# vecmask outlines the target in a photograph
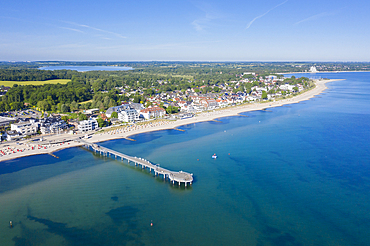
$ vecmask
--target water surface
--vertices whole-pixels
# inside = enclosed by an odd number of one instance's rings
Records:
[[[195,181],[191,187],[178,187],[142,169],[114,159],[104,158],[82,148],[73,148],[55,152],[59,159],[48,156],[29,157],[0,163],[0,245],[258,245],[368,245],[370,221],[370,96],[370,73],[329,73],[320,76],[347,80],[328,83],[329,89],[322,94],[308,101],[261,111],[244,113],[246,117],[240,116],[221,118],[219,122],[206,122],[180,127],[186,131],[167,130],[131,136],[138,141],[117,140],[101,143],[105,146],[133,156],[139,156],[172,170],[182,170],[194,173]],[[14,228],[9,228],[9,220],[13,220]],[[211,158],[214,152],[219,156],[216,160]]]
[[[106,66],[47,66],[45,67],[41,67],[38,69],[43,70],[75,70],[79,72],[96,71],[124,71],[131,70],[134,68],[128,67],[124,67]]]

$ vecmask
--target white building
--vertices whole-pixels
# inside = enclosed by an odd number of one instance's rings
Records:
[[[39,125],[38,123],[24,122],[26,123],[21,122],[23,123],[17,123],[11,124],[11,130],[14,131],[15,131],[23,135],[29,135],[36,134],[38,129]]]
[[[10,130],[12,131],[7,131],[6,133],[6,137],[7,141],[10,141],[19,139],[21,136],[22,135],[18,132],[14,130]]]
[[[219,106],[220,107],[224,107],[228,106],[228,103],[226,99],[224,99],[220,98],[216,100]]]
[[[279,89],[280,88],[282,90],[287,91],[285,90],[293,91],[293,89],[295,86],[294,85],[284,84],[285,85],[280,85]]]
[[[123,106],[121,105],[119,106],[117,106],[108,108],[108,109],[105,114],[108,118],[111,118],[112,113],[115,112],[119,113],[122,109],[123,111]]]
[[[188,104],[184,105],[185,106],[181,107],[181,112],[184,113],[184,112],[189,113],[195,113],[198,111],[191,105],[186,105]]]
[[[40,130],[42,134],[46,134],[53,133],[51,134],[60,133],[63,131],[67,128],[67,124],[62,120],[61,121],[53,122],[55,123],[46,124],[40,127]]]
[[[165,109],[158,107],[150,107],[152,108],[147,108],[140,111],[141,115],[143,115],[144,118],[147,119],[153,118],[160,117],[166,114],[166,113]]]
[[[5,117],[0,116],[0,126],[7,126],[11,123],[13,123],[17,120],[15,118]]]
[[[143,104],[139,103],[132,103],[132,101],[129,105],[129,106],[131,109],[135,109],[138,113],[140,116],[140,112],[143,108],[144,110],[144,108]]]
[[[82,132],[86,132],[90,131],[95,130],[98,126],[97,120],[95,119],[90,118],[90,119],[82,121],[79,122],[78,127],[78,131]]]
[[[128,121],[124,120],[119,117],[118,118],[123,121],[129,122],[140,119],[138,118],[140,114],[140,110],[144,109],[144,107],[142,104],[138,103],[129,103],[131,104],[126,103],[121,105],[109,108],[106,112],[106,116],[110,118],[113,112],[117,112],[118,116],[119,116],[121,112],[121,118],[123,117],[125,119],[130,119],[130,121]],[[134,119],[132,119],[133,115],[133,112],[130,110],[136,110],[137,114],[134,115]],[[126,113],[123,112],[126,111]]]
[[[90,109],[86,110],[85,114],[92,114],[100,112],[99,111],[99,109],[97,108],[93,109]]]
[[[128,109],[123,110],[118,113],[118,118],[120,121],[127,122],[133,122],[139,120],[139,114],[136,110],[131,108],[126,108]]]
[[[203,106],[205,108],[209,110],[212,110],[216,108],[217,106],[218,108],[218,104],[216,100],[212,99],[204,99],[206,100],[201,100],[201,102],[200,102]]]
[[[317,73],[318,72],[315,66],[311,66],[310,69],[310,73]]]

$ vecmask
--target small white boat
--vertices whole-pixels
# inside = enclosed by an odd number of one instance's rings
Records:
[[[213,157],[211,158],[216,159],[217,157],[217,155],[215,154],[211,156]]]

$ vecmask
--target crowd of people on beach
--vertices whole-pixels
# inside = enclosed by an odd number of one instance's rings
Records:
[[[4,147],[1,149],[0,150],[0,157],[8,155],[10,155],[18,153],[34,151],[35,152],[39,152],[43,150],[46,150],[53,149],[70,145],[70,143],[68,142],[61,142],[63,143],[47,144],[33,144],[29,143],[15,146],[10,146]]]
[[[102,134],[109,134],[111,135],[128,133],[134,131],[138,130],[147,129],[160,126],[168,125],[173,123],[173,121],[153,121],[155,122],[151,122],[144,124],[134,124],[127,126],[111,130],[107,131],[106,131]]]

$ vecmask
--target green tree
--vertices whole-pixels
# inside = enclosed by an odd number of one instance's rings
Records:
[[[80,113],[78,117],[79,121],[87,120],[88,119],[86,115],[82,113]]]
[[[97,120],[99,128],[100,127],[104,127],[106,123],[105,122],[102,118],[98,118]]]
[[[62,116],[61,119],[66,122],[68,122],[69,118],[68,116]]]
[[[262,99],[267,99],[268,98],[267,93],[266,91],[262,91]]]
[[[68,105],[64,104],[63,103],[60,107],[61,112],[64,113],[69,112],[70,109]]]
[[[112,112],[111,117],[112,118],[118,118],[118,113],[116,112]]]
[[[134,103],[141,103],[139,102],[143,100],[142,99],[141,96],[137,95],[135,95],[134,98]]]
[[[169,107],[165,109],[168,114],[170,114],[177,113],[179,110],[179,108],[174,106],[167,106]]]
[[[70,110],[73,111],[78,110],[78,106],[79,106],[77,102],[75,101],[73,101],[70,105]]]
[[[40,110],[45,111],[47,111],[51,109],[51,105],[49,104],[47,100],[41,100],[43,101],[39,101],[37,104],[38,108],[40,108]]]

